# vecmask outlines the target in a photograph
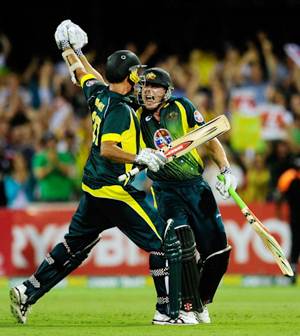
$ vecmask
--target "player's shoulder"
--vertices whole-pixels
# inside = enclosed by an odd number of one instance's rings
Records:
[[[196,124],[201,125],[205,122],[202,114],[196,107],[191,100],[186,97],[179,97],[175,98],[174,96],[174,104],[176,104],[181,111],[185,111],[188,121],[191,126],[196,122]]]
[[[142,116],[144,116],[146,112],[144,110],[142,106],[138,107],[135,111],[136,115],[139,120],[141,120]]]
[[[195,108],[193,104],[188,98],[181,96],[171,96],[166,105],[165,106],[166,108],[170,106],[171,107],[176,106],[180,109],[182,108],[190,110],[191,109],[193,109],[194,111]]]
[[[174,98],[174,102],[180,103],[181,104],[185,107],[194,107],[194,105],[191,100],[186,97],[180,96],[182,97],[171,97]]]
[[[86,74],[88,75],[83,76],[80,81],[80,84],[83,89],[90,89],[88,88],[96,89],[94,88],[100,89],[104,89],[108,88],[108,85],[105,83],[97,79],[94,75],[90,74]]]
[[[133,110],[134,111],[132,107],[128,104],[126,100],[112,100],[110,103],[109,112],[117,115],[123,117],[130,116]]]

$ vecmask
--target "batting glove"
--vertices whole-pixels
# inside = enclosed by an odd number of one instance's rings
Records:
[[[236,177],[232,174],[232,171],[230,167],[225,167],[221,169],[220,172],[224,177],[224,181],[217,181],[216,186],[216,188],[224,200],[230,198],[229,189],[231,187],[235,190],[237,186],[237,181]]]
[[[63,20],[58,26],[56,30],[54,35],[55,39],[58,49],[62,50],[63,51],[66,49],[71,47],[69,40],[68,31],[68,27],[71,23],[71,20]]]
[[[72,22],[70,26],[69,24],[68,31],[69,41],[76,54],[79,56],[83,55],[82,54],[81,48],[87,44],[88,42],[88,37],[85,31],[79,26],[73,23]]]
[[[139,165],[143,165],[147,166],[150,171],[156,172],[167,163],[167,159],[163,153],[158,151],[154,151],[149,148],[145,148],[147,149],[144,149],[136,156],[135,163]]]

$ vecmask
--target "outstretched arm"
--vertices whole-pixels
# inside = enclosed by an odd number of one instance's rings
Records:
[[[94,75],[98,80],[104,83],[105,82],[102,75],[94,68],[91,65],[88,61],[85,55],[83,54],[80,56],[79,57],[86,71],[87,72]]]
[[[68,31],[67,27],[71,20],[66,20],[59,24],[56,30],[54,35],[55,39],[58,49],[62,51],[62,56],[67,66],[71,76],[72,83],[79,85],[80,81],[83,76],[87,74],[87,73],[81,61],[74,51],[71,47],[69,39]]]
[[[74,23],[70,21],[67,25],[67,29],[69,40],[71,46],[75,52],[79,57],[87,73],[92,74],[96,77],[99,81],[104,82],[103,76],[94,68],[92,66],[89,62],[84,54],[83,55],[82,49],[88,42],[88,37],[86,33],[81,27]]]
[[[87,34],[77,25],[70,20],[64,20],[57,28],[55,34],[55,39],[59,49],[64,50],[63,56],[68,66],[72,77],[72,72],[73,72],[78,84],[82,77],[87,74],[91,74],[95,76],[99,81],[104,82],[104,80],[102,76],[97,70],[93,68],[84,55],[81,49],[87,44],[88,40]],[[75,66],[76,63],[80,64],[80,68]],[[71,71],[70,68],[75,69]]]

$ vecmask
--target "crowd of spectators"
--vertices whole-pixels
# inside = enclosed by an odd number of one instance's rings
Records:
[[[133,43],[123,46],[138,53],[143,63],[153,66],[160,66],[170,72],[174,82],[174,94],[178,96],[185,95],[196,105],[207,121],[221,114],[227,115],[233,128],[220,138],[230,159],[234,173],[238,179],[238,190],[246,202],[262,202],[275,200],[278,179],[284,171],[292,167],[294,158],[300,155],[300,69],[292,59],[285,54],[275,52],[271,41],[265,33],[260,32],[242,49],[228,44],[223,55],[217,55],[212,51],[198,49],[190,50],[189,55],[164,55],[160,47],[151,41],[142,52]],[[56,62],[50,59],[39,59],[34,57],[23,71],[15,71],[10,66],[9,57],[12,46],[6,36],[2,33],[0,42],[0,205],[15,208],[22,208],[32,202],[56,202],[77,200],[79,196],[82,170],[88,154],[91,141],[91,123],[88,109],[80,88],[72,84],[67,69],[62,61]],[[215,185],[217,168],[203,152],[204,161],[206,165],[204,176],[210,184]],[[150,194],[151,183],[143,174],[136,181],[137,186]],[[102,72],[103,64],[97,61],[97,51],[87,53],[91,63]],[[219,203],[223,201],[215,194]]]

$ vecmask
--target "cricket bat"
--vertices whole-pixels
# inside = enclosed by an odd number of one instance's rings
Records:
[[[248,207],[238,194],[233,188],[229,188],[229,193],[230,195],[241,210],[248,222],[259,236],[262,240],[265,246],[272,254],[281,271],[284,275],[292,277],[294,273],[288,261],[285,256],[283,251],[281,247],[274,237],[270,233],[267,227],[262,224],[262,223],[254,214]],[[224,176],[219,174],[218,179],[224,182]]]
[[[230,123],[225,115],[220,115],[198,128],[177,139],[173,141],[168,145],[161,149],[164,153],[167,158],[167,162],[171,162],[172,160],[181,156],[189,152],[193,149],[206,142],[211,140],[216,137],[222,134],[230,129]],[[131,177],[139,173],[143,169],[146,167],[136,167],[131,170],[125,174],[119,176],[118,179],[120,183]]]

